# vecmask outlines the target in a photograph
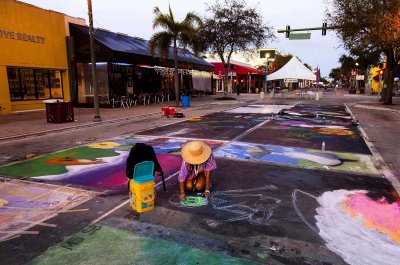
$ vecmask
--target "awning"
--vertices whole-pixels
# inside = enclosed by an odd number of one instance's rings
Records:
[[[148,41],[137,37],[129,36],[125,34],[113,32],[96,28],[98,29],[94,29],[94,40],[98,43],[105,46],[104,50],[108,50],[121,53],[134,55],[138,58],[140,57],[144,58],[153,59],[148,49]],[[197,57],[191,52],[180,49],[178,51],[178,61],[181,63],[187,63],[202,66],[212,71],[213,65],[200,58]],[[88,44],[89,34],[89,27],[70,23],[70,28],[71,36],[75,38],[80,38],[84,37],[88,39],[83,42]],[[171,61],[173,60],[173,49],[170,47],[168,59]],[[80,49],[87,49],[87,47],[77,47],[78,53]],[[158,53],[154,57],[159,58]],[[81,39],[80,43],[83,43]],[[136,62],[140,64],[142,62]],[[96,53],[98,52],[96,48]]]

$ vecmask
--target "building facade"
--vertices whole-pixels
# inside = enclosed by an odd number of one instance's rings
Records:
[[[55,99],[73,102],[75,106],[93,106],[93,91],[91,81],[90,51],[88,30],[84,19],[71,17],[61,13],[41,8],[14,0],[0,0],[0,115],[21,111],[45,109],[44,100]],[[171,50],[169,60],[160,60],[157,56],[153,58],[149,53],[146,40],[95,28],[95,49],[97,60],[97,72],[100,101],[104,105],[110,106],[111,100],[130,95],[141,93],[152,95],[161,91],[168,92],[173,96],[173,58]],[[211,92],[213,66],[202,59],[198,58],[189,52],[179,50],[179,82],[181,90],[202,90]]]
[[[85,20],[69,17],[57,12],[46,10],[13,0],[1,0],[0,6],[0,114],[8,114],[17,111],[44,109],[43,99],[57,99],[70,100],[69,76],[65,37],[67,34],[65,25],[70,21],[78,23]]]

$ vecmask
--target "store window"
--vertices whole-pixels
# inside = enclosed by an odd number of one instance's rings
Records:
[[[64,96],[63,92],[62,79],[61,71],[57,70],[49,69],[18,68],[9,67],[8,66],[7,71],[9,86],[11,101],[37,100],[48,99],[62,99]]]
[[[76,63],[77,76],[78,98],[78,103],[87,104],[93,104],[94,91],[92,85],[92,75],[91,70],[92,72],[91,64],[85,63]],[[99,100],[100,105],[109,104],[109,93],[108,70],[108,64],[100,62],[101,63],[96,63],[96,75],[98,84]]]

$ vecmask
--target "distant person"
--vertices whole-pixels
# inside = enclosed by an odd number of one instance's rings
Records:
[[[181,154],[183,159],[181,167],[178,178],[179,182],[179,197],[181,201],[186,199],[186,191],[196,192],[203,192],[203,196],[207,198],[210,196],[211,178],[212,169],[213,170],[217,168],[215,160],[210,147],[205,143],[201,141],[192,141],[185,144],[181,150]]]

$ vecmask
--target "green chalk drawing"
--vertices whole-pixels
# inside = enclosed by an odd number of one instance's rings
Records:
[[[266,259],[270,256],[266,253],[258,253],[257,256],[261,259]]]
[[[181,201],[181,204],[185,206],[186,207],[198,207],[202,206],[207,205],[207,199],[202,197],[196,196],[187,196],[185,200]]]
[[[11,176],[22,177],[34,177],[41,176],[62,174],[67,172],[66,165],[49,164],[45,163],[45,161],[56,158],[67,157],[74,159],[84,159],[94,161],[98,158],[105,157],[119,156],[119,154],[113,150],[93,148],[85,146],[80,147],[56,153],[45,155],[41,157],[31,159],[18,163],[6,166],[0,167],[0,174]]]
[[[316,163],[305,160],[299,160],[299,165],[308,168],[327,168],[346,171],[373,174],[378,174],[377,170],[374,166],[373,158],[369,155],[357,154],[346,153],[336,152],[328,152],[334,154],[344,161],[342,165],[336,166],[326,166]],[[307,150],[311,152],[315,151],[311,149]]]
[[[122,145],[114,148],[117,150],[128,151],[134,146],[132,145]]]
[[[98,265],[107,264],[124,264],[147,265],[156,265],[160,264],[167,265],[183,264],[187,265],[204,264],[243,265],[249,265],[254,263],[224,255],[185,246],[172,242],[152,239],[135,235],[129,232],[106,226],[102,226],[100,230],[92,229],[78,233],[66,239],[59,244],[51,248],[30,262],[30,264],[37,265],[60,265],[69,264],[80,265],[94,264]]]

